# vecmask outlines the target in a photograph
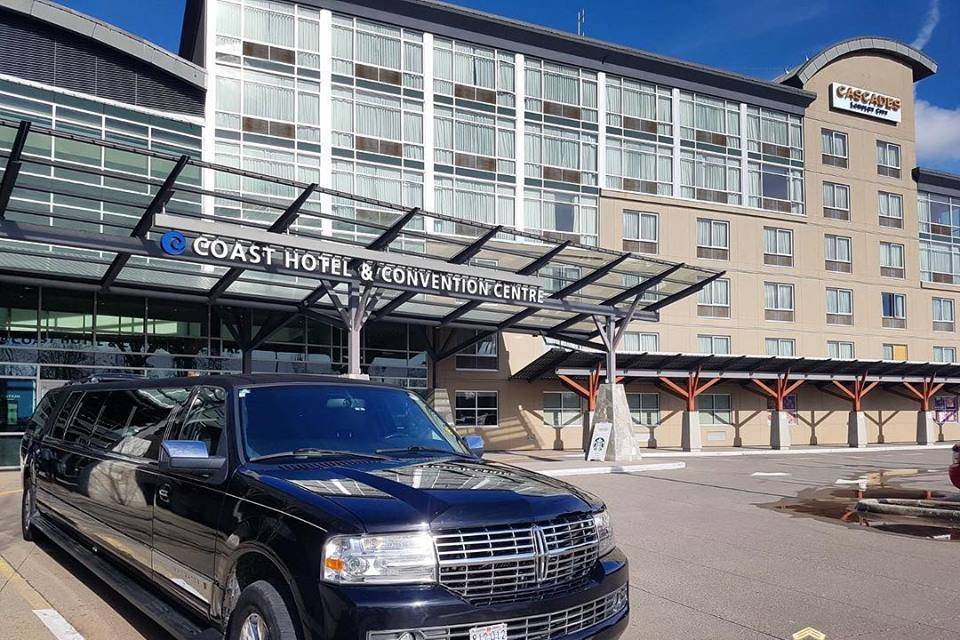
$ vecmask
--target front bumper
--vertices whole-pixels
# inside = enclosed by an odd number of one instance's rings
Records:
[[[316,606],[309,606],[308,616],[314,637],[359,640],[397,640],[404,631],[420,631],[424,640],[469,640],[469,628],[506,622],[511,640],[550,638],[554,640],[613,640],[620,637],[628,623],[628,567],[626,557],[617,548],[598,562],[585,586],[579,590],[540,600],[476,606],[440,586],[339,586],[320,584]]]

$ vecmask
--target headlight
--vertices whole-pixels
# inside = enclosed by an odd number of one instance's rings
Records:
[[[323,580],[328,582],[350,584],[419,583],[435,582],[437,578],[437,561],[433,538],[427,533],[349,536],[333,536],[325,544],[323,555]]]
[[[605,510],[598,513],[594,514],[594,521],[599,541],[599,556],[602,557],[610,552],[614,549],[615,545],[613,530],[608,512]]]

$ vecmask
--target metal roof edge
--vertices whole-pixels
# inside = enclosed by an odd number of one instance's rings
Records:
[[[48,0],[0,0],[0,8],[15,12],[97,42],[132,57],[197,88],[206,89],[207,83],[207,72],[202,68],[157,45],[106,22]]]
[[[886,36],[856,36],[836,43],[818,52],[799,65],[776,78],[775,82],[801,87],[807,84],[812,77],[826,66],[841,57],[849,54],[865,52],[880,52],[899,59],[913,69],[913,80],[916,82],[937,73],[938,67],[937,62],[921,51],[901,41]]]

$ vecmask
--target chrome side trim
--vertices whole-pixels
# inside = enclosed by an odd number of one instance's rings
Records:
[[[152,549],[152,566],[154,571],[187,593],[209,605],[212,599],[214,585],[211,578],[189,568],[160,551]]]

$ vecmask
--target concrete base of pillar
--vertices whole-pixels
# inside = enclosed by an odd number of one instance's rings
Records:
[[[596,406],[593,417],[593,425],[603,422],[608,422],[612,424],[612,430],[605,460],[613,462],[629,462],[641,458],[634,440],[632,426],[632,420],[625,390],[622,384],[603,384],[599,387]]]
[[[785,450],[789,449],[791,445],[791,437],[790,416],[788,412],[784,411],[771,411],[771,422],[770,445],[772,449]]]
[[[934,444],[937,437],[937,425],[935,421],[933,411],[917,411],[917,429],[916,440],[918,445],[925,445]]]
[[[454,416],[447,388],[433,388],[428,391],[427,398],[427,402],[442,419],[450,425],[455,425]]]
[[[702,441],[699,414],[698,410],[690,411],[684,410],[682,414],[681,448],[685,451],[700,451],[702,447]]]
[[[850,411],[848,418],[848,446],[856,448],[862,448],[867,446],[867,436],[866,419],[863,411]]]

